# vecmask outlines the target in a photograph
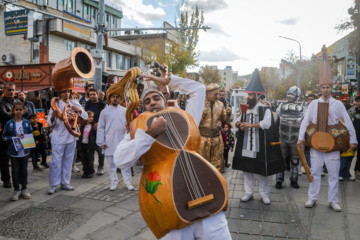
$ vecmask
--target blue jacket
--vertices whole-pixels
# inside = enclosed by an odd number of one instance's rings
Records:
[[[15,148],[12,139],[13,136],[14,138],[17,134],[16,129],[16,123],[15,118],[13,118],[6,123],[3,133],[3,140],[9,143],[8,151],[8,155],[16,156],[18,153]],[[24,133],[25,134],[29,134],[33,132],[30,122],[26,119],[23,118],[22,122]],[[30,149],[25,149],[25,153],[26,155],[30,153]]]

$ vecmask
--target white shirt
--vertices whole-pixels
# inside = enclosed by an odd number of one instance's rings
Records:
[[[105,150],[105,156],[113,156],[114,153],[117,146],[123,139],[126,132],[126,127],[125,129],[126,121],[126,108],[119,105],[116,107],[109,105],[105,109],[101,111],[98,122],[97,131],[96,144],[99,146],[107,145],[107,148]]]
[[[51,107],[50,109],[47,120],[49,127],[54,126],[53,132],[51,134],[51,143],[54,144],[67,144],[75,141],[79,139],[70,134],[66,128],[63,121],[59,119],[56,116],[54,122],[51,122],[51,118],[53,111]],[[58,104],[59,109],[63,112],[64,109],[67,104],[81,108],[82,110],[79,116],[85,120],[87,119],[88,115],[86,112],[79,103],[75,100],[71,100],[70,99],[68,103],[66,103],[59,99]]]
[[[137,129],[135,134],[135,138],[131,140],[130,134],[126,134],[124,139],[118,145],[114,153],[114,161],[117,167],[121,169],[125,168],[129,168],[133,166],[140,157],[149,150],[151,146],[156,140],[149,135],[142,129]],[[204,106],[205,98],[205,94],[206,90],[204,85],[193,80],[186,79],[182,78],[172,75],[170,80],[169,87],[180,90],[186,94],[190,95],[190,98],[186,108],[186,112],[190,114],[194,119],[197,125],[199,125],[201,119]]]
[[[338,123],[340,118],[344,121],[347,129],[350,135],[350,144],[357,144],[356,133],[353,125],[344,105],[340,101],[333,99],[335,98],[330,97],[329,102],[329,108],[328,125],[334,125]],[[313,100],[309,105],[303,120],[300,126],[298,141],[299,140],[305,141],[305,132],[307,128],[310,123],[317,124],[318,102],[324,102],[323,98],[319,98],[321,99]]]

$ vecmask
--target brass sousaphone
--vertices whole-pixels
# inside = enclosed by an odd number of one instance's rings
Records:
[[[57,63],[54,67],[52,74],[53,84],[55,89],[59,92],[66,90],[71,90],[73,87],[73,78],[75,77],[87,79],[92,77],[95,72],[95,68],[93,59],[89,52],[85,48],[77,47],[72,50],[70,57],[62,60]],[[77,124],[79,119],[78,114],[71,109],[70,104],[65,107],[63,112],[61,112],[58,106],[59,98],[55,97],[51,101],[51,107],[53,111],[58,110],[60,113],[56,115],[60,120],[64,121],[65,126],[71,135],[78,137],[81,135],[79,128]],[[75,133],[75,128],[77,130]]]

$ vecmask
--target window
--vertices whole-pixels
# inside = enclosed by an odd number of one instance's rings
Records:
[[[31,60],[34,61],[39,61],[39,53],[40,43],[38,42],[32,42],[31,47]]]
[[[65,38],[64,43],[64,49],[67,51],[71,51],[76,47],[76,43],[74,41],[66,40]]]
[[[73,0],[68,0],[68,9],[72,9],[73,7]]]
[[[97,9],[93,8],[91,10],[92,14],[91,12],[93,18],[96,19],[96,10]]]
[[[125,57],[125,65],[126,69],[130,69],[131,65],[130,67],[130,57]]]
[[[109,51],[104,51],[105,56],[104,59],[106,62],[106,66],[107,68],[111,68],[111,52]]]
[[[116,54],[116,69],[126,70],[125,69],[125,62],[124,55],[118,54]]]
[[[226,76],[226,72],[224,72],[224,76]]]

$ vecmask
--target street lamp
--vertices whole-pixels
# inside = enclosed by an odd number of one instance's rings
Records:
[[[298,43],[300,48],[300,63],[302,61],[301,48],[301,44],[299,43],[300,42],[294,39],[282,36],[278,36],[280,37],[288,40],[294,41]]]

